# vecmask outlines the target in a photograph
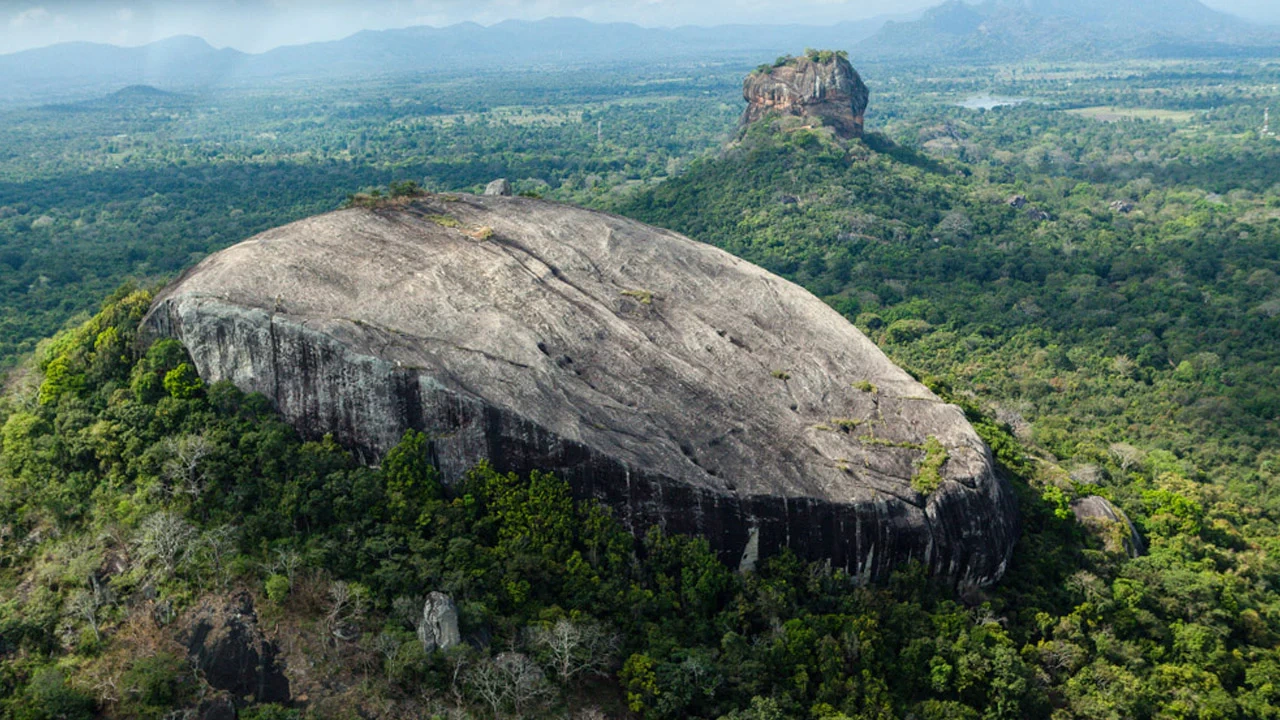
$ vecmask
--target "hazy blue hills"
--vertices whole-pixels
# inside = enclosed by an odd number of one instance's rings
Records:
[[[566,69],[640,63],[736,62],[751,65],[809,47],[849,48],[862,60],[934,60],[942,58],[977,62],[1051,58],[1246,56],[1274,53],[1280,45],[1280,30],[1262,28],[1204,6],[1199,0],[986,0],[979,4],[950,0],[907,22],[890,22],[882,18],[823,27],[796,25],[727,25],[714,27],[648,28],[622,23],[601,24],[566,18],[537,21],[508,21],[487,27],[475,24],[359,32],[341,40],[282,47],[258,55],[213,47],[201,38],[181,36],[134,48],[75,42],[0,56],[0,105],[76,102],[138,84],[179,91],[275,81],[358,78],[419,74],[453,75],[520,70]]]
[[[1195,0],[987,0],[978,4],[951,0],[924,13],[917,21],[887,23],[877,34],[857,45],[858,54],[886,59],[920,59],[947,58],[976,61],[1035,59],[1087,59],[1133,57],[1162,57],[1243,56],[1273,54],[1280,45],[1280,33],[1214,10]]]
[[[520,69],[563,68],[644,62],[735,61],[752,64],[807,47],[850,47],[882,27],[884,20],[849,22],[827,27],[792,25],[766,26],[741,25],[655,29],[620,23],[597,24],[577,19],[551,19],[534,22],[509,21],[486,27],[471,22],[443,28],[426,27],[360,32],[341,40],[283,47],[256,55],[214,48],[200,38],[177,37],[140,47],[126,48],[90,43],[70,43],[0,56],[0,103],[21,104],[75,100],[139,84],[174,90],[293,79],[385,76],[416,73],[449,74]]]

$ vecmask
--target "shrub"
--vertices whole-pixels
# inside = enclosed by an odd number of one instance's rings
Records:
[[[122,692],[119,713],[127,717],[158,717],[182,702],[183,696],[184,672],[187,668],[186,661],[165,651],[155,655],[139,659],[121,676],[120,685]]]
[[[283,604],[290,594],[291,588],[291,584],[287,576],[278,574],[273,574],[267,580],[265,584],[265,590],[268,600],[277,605]]]
[[[886,328],[885,336],[886,340],[892,343],[904,343],[919,339],[931,329],[931,325],[924,320],[907,318],[895,321]]]
[[[299,710],[290,709],[276,703],[268,703],[244,709],[238,715],[241,720],[298,720],[302,717]]]
[[[941,467],[948,461],[948,453],[940,441],[935,436],[929,436],[924,443],[925,456],[921,463],[917,473],[912,479],[911,484],[918,491],[925,496],[935,491],[942,483]]]
[[[86,720],[93,717],[94,703],[88,695],[70,686],[63,672],[57,668],[47,667],[35,671],[28,683],[9,705],[9,716],[16,720],[76,720],[82,718]]]

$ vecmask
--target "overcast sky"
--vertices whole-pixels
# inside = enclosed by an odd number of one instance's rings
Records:
[[[0,0],[0,54],[78,39],[134,46],[178,34],[198,35],[215,44],[257,53],[280,45],[341,38],[363,29],[381,29],[425,24],[439,26],[468,20],[488,24],[511,18],[530,19],[573,15],[596,21],[628,21],[648,26],[713,25],[731,22],[756,23],[791,22],[821,24],[915,11],[937,4],[940,0],[103,0]],[[1205,0],[1207,5],[1248,17],[1280,23],[1280,0]]]

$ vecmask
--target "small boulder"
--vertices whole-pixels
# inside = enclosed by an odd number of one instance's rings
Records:
[[[1107,550],[1113,552],[1125,552],[1135,558],[1145,553],[1145,544],[1134,526],[1123,512],[1102,496],[1091,495],[1071,502],[1071,508],[1077,520],[1092,534],[1101,539]]]
[[[1047,221],[1052,219],[1050,214],[1038,208],[1032,207],[1027,209],[1027,215],[1032,221],[1039,222]]]
[[[1023,195],[1014,195],[1007,199],[1006,203],[1011,207],[1016,209],[1020,209],[1028,205],[1029,201],[1027,197]]]
[[[457,645],[461,642],[456,605],[449,596],[440,592],[433,592],[427,595],[423,610],[423,615],[416,631],[424,649],[428,653],[437,650],[444,650]]]
[[[1133,203],[1123,200],[1117,200],[1110,203],[1110,207],[1111,211],[1122,214],[1127,214],[1133,211],[1135,207]]]
[[[491,182],[485,188],[484,195],[489,196],[513,196],[513,191],[511,183],[505,177]]]

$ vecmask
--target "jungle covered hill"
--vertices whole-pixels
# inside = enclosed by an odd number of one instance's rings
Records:
[[[838,142],[820,130],[765,125],[735,136],[744,67],[642,69],[512,78],[510,84],[390,83],[197,98],[133,93],[92,105],[7,111],[0,126],[0,349],[7,372],[0,409],[0,714],[14,718],[246,717],[1047,718],[1273,718],[1280,706],[1276,547],[1279,147],[1259,130],[1278,75],[1274,63],[1040,63],[922,70],[862,65],[874,98],[866,141]],[[504,175],[518,191],[617,211],[717,245],[801,283],[843,313],[937,392],[963,406],[1018,491],[1024,533],[1005,579],[990,591],[961,596],[909,567],[880,587],[782,555],[743,575],[727,570],[698,539],[631,533],[548,474],[512,478],[480,466],[460,486],[443,486],[414,434],[371,468],[333,441],[300,439],[261,398],[200,379],[181,345],[137,337],[153,289],[199,258],[259,231],[412,181],[432,190],[476,190]],[[463,643],[440,652],[418,637],[430,592],[453,598]],[[1073,518],[1072,501],[1106,496],[1136,525],[1146,552],[1137,554],[1122,523],[1086,529]]]
[[[1130,179],[1132,167],[1102,167],[1067,156],[1060,171],[1031,173],[1016,141],[999,143],[1010,162],[928,155],[873,134],[864,142],[841,143],[811,130],[756,126],[722,157],[697,164],[689,173],[622,201],[617,210],[722,247],[806,286],[858,324],[905,366],[936,377],[983,400],[1033,444],[1076,467],[1080,478],[1107,484],[1093,469],[1125,447],[1139,447],[1188,462],[1204,477],[1269,511],[1275,478],[1280,339],[1280,252],[1276,189],[1236,189],[1224,195],[1196,186],[1222,182],[1215,168],[1241,150],[1171,162],[1160,170],[1188,174],[1192,179],[1157,183],[1148,175]],[[983,153],[987,128],[969,128],[974,155]],[[1275,156],[1274,142],[1255,160],[1238,162],[1247,168]],[[996,122],[1015,125],[1026,121],[1013,109]]]
[[[1077,481],[967,399],[930,378],[933,387],[962,404],[1017,488],[1025,529],[1008,576],[991,592],[960,597],[908,566],[885,585],[870,587],[823,563],[805,564],[784,553],[752,572],[734,573],[717,560],[704,541],[649,531],[637,540],[599,506],[574,501],[564,483],[549,475],[504,476],[480,465],[460,485],[445,488],[426,460],[426,437],[412,432],[376,467],[365,466],[331,440],[303,442],[261,398],[200,380],[176,341],[139,343],[137,330],[151,293],[126,288],[109,299],[97,317],[43,344],[34,373],[10,390],[0,408],[0,520],[5,534],[0,566],[0,708],[12,718],[165,717],[233,710],[241,717],[644,717],[648,718],[923,717],[1269,717],[1277,701],[1273,529],[1263,511],[1211,484],[1170,453],[1109,454],[1093,466],[1094,484]],[[1069,499],[1085,492],[1109,493],[1128,509],[1150,550],[1134,558],[1119,524],[1087,532],[1074,520]],[[455,601],[464,644],[429,650],[420,634],[425,593],[446,591]]]
[[[425,438],[411,434],[376,467],[363,466],[333,441],[304,442],[260,398],[199,379],[177,342],[139,343],[137,330],[151,293],[127,288],[110,297],[98,315],[42,344],[27,371],[11,381],[1,415],[3,708],[11,717],[154,717],[231,705],[244,717],[561,716],[752,718],[815,717],[1270,717],[1275,707],[1277,606],[1272,495],[1275,455],[1263,371],[1275,366],[1267,336],[1276,260],[1265,192],[1221,201],[1140,181],[1087,183],[1060,173],[1030,187],[963,159],[929,156],[879,137],[846,143],[812,131],[758,125],[725,154],[620,202],[623,212],[683,230],[800,280],[849,316],[936,390],[964,407],[1019,492],[1024,533],[1005,581],[989,592],[960,597],[908,567],[884,586],[866,587],[839,571],[779,555],[754,572],[736,574],[717,562],[703,541],[649,532],[636,539],[599,507],[573,501],[565,484],[545,473],[513,478],[479,466],[460,486],[444,487],[425,459]],[[230,608],[245,618],[276,682],[263,686],[222,671],[194,629]],[[464,644],[428,652],[418,633],[423,597],[436,590],[455,599]],[[1075,521],[1070,502],[1091,495],[1107,496],[1136,524],[1147,552],[1135,554],[1119,523],[1089,532]]]

